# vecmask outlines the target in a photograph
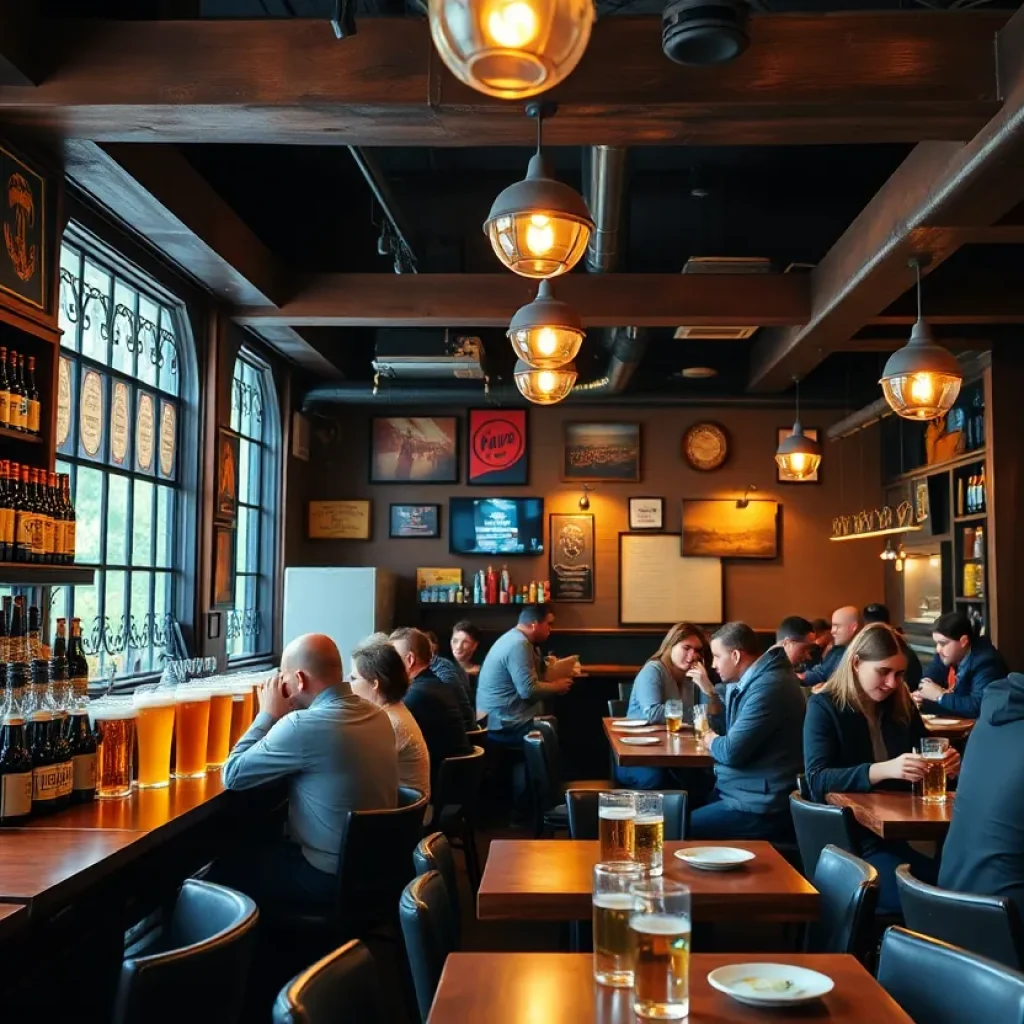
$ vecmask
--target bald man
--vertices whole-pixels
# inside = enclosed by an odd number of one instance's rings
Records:
[[[392,809],[397,805],[398,771],[394,732],[386,713],[353,693],[343,674],[342,659],[333,640],[322,634],[306,634],[291,642],[284,651],[279,672],[260,687],[259,711],[251,727],[238,741],[221,771],[227,789],[241,790],[286,777],[289,781],[288,837],[260,851],[247,851],[234,865],[229,861],[214,875],[252,895],[262,911],[270,913],[288,908],[320,906],[334,899],[342,825],[348,810]]]
[[[819,665],[815,666],[800,676],[803,686],[813,687],[827,682],[840,663],[847,647],[860,629],[862,624],[858,608],[851,606],[844,606],[834,611],[831,620],[831,632],[833,643]]]

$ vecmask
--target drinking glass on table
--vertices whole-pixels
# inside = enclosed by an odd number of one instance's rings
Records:
[[[947,798],[946,783],[945,760],[949,745],[949,740],[945,738],[929,737],[921,740],[921,755],[926,764],[926,771],[921,783],[921,797],[925,803],[945,803]]]
[[[97,797],[102,798],[124,797],[130,795],[132,784],[132,765],[135,741],[137,713],[131,697],[119,697],[107,696],[89,702],[88,708],[90,723],[97,736]]]
[[[695,705],[693,708],[693,723],[695,735],[698,741],[703,745],[703,735],[708,727],[707,708],[703,705]]]
[[[227,759],[231,746],[230,739],[233,702],[233,685],[222,682],[207,682],[211,693],[206,763],[208,769],[219,769]]]
[[[636,794],[631,791],[607,791],[599,793],[598,815],[599,821],[600,861],[605,863],[615,861],[633,861],[635,857],[635,840]]]
[[[209,732],[211,700],[212,693],[209,686],[199,683],[184,683],[175,688],[175,729],[176,737],[174,777],[178,779],[201,778],[207,774],[207,751]]]
[[[161,788],[169,786],[171,751],[175,720],[175,686],[145,685],[137,688],[132,696],[137,717],[136,726],[138,742],[138,772],[137,783],[140,788]]]
[[[687,886],[662,878],[649,878],[631,886],[634,904],[629,923],[634,952],[634,1012],[643,1018],[678,1019],[686,1017],[689,1010],[689,961],[691,933],[690,891]]]
[[[593,878],[593,924],[594,978],[600,984],[616,987],[632,987],[634,980],[632,942],[629,923],[634,904],[634,898],[630,891],[632,884],[642,881],[642,867],[629,860],[595,864]]]
[[[232,700],[229,742],[229,754],[234,747],[238,740],[248,729],[254,718],[254,691],[248,676],[240,680],[236,680],[231,684]]]
[[[660,876],[663,872],[664,818],[663,803],[663,794],[655,792],[638,792],[635,794],[636,812],[634,829],[636,861],[652,876]]]
[[[664,709],[666,727],[668,734],[677,734],[682,730],[684,713],[683,702],[680,700],[669,700],[665,702]]]

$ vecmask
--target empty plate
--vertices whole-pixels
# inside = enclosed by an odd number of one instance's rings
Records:
[[[701,870],[718,871],[727,871],[738,867],[756,858],[755,853],[745,849],[720,846],[708,846],[706,847],[693,847],[675,851],[675,856],[690,866]]]
[[[961,719],[941,718],[933,718],[927,723],[931,726],[938,727],[944,727],[957,726],[962,724]]]
[[[921,717],[924,721],[929,722],[936,718],[935,714],[926,713],[921,715]]]
[[[637,729],[646,727],[649,723],[645,720],[639,719],[613,719],[610,723],[611,727],[615,729]]]
[[[787,1006],[805,1003],[818,999],[832,991],[835,983],[827,975],[805,968],[783,964],[761,963],[747,963],[721,967],[709,973],[707,979],[712,987],[744,1004],[759,1006]]]
[[[633,745],[655,745],[661,742],[659,738],[654,736],[640,736],[630,735],[621,738],[620,742],[624,744]]]

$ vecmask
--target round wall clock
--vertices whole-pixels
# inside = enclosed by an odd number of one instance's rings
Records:
[[[728,452],[728,441],[723,429],[714,423],[703,422],[693,425],[686,432],[683,438],[682,448],[684,457],[691,467],[698,470],[707,471],[719,468],[725,462]]]

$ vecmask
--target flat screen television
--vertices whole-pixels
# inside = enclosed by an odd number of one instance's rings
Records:
[[[450,548],[452,553],[470,555],[530,555],[543,553],[544,500],[539,498],[451,498],[449,510],[449,526]]]

